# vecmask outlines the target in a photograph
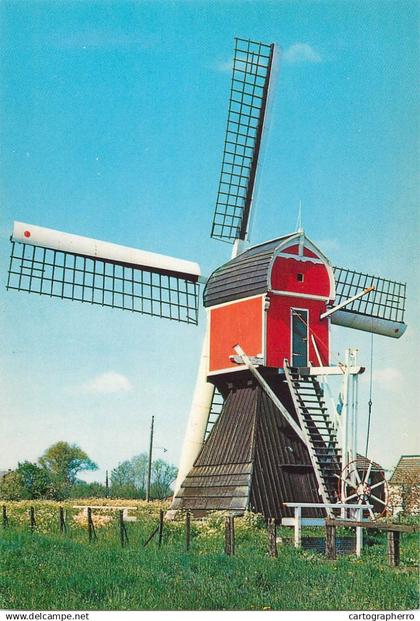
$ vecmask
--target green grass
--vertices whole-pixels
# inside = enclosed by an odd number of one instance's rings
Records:
[[[379,543],[365,549],[362,559],[344,557],[334,562],[328,561],[321,555],[296,550],[288,546],[279,546],[279,558],[273,559],[266,556],[266,531],[248,519],[236,520],[236,555],[229,558],[223,552],[223,520],[215,518],[202,525],[194,524],[191,551],[185,552],[183,525],[171,523],[165,526],[163,546],[159,549],[154,540],[145,548],[141,545],[155,525],[158,505],[139,512],[139,521],[128,524],[129,546],[121,549],[116,521],[97,529],[98,541],[88,544],[86,530],[73,523],[67,535],[60,535],[55,521],[50,523],[50,533],[31,532],[22,522],[0,531],[0,607],[8,609],[151,610],[248,610],[256,609],[293,610],[387,609],[408,610],[418,607],[417,570],[418,541],[415,535],[402,536],[402,565],[398,568],[387,567],[385,537],[375,536]]]

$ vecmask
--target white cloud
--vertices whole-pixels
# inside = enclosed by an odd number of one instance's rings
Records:
[[[291,64],[306,63],[318,63],[322,62],[322,57],[313,47],[306,43],[300,42],[293,44],[286,49],[283,54],[283,60],[287,63]]]
[[[80,392],[90,394],[111,394],[132,392],[133,388],[127,377],[114,371],[109,371],[96,376],[81,386]]]

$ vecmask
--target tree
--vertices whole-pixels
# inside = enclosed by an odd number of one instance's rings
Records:
[[[118,464],[118,466],[111,471],[111,486],[119,485],[117,486],[126,485],[134,485],[135,477],[132,464],[128,459]]]
[[[106,490],[104,485],[98,482],[93,482],[77,481],[69,488],[69,494],[70,498],[104,498],[106,495]]]
[[[137,498],[144,498],[146,485],[147,476],[148,458],[146,452],[133,457],[131,460],[126,460],[113,469],[111,473],[111,492],[113,496]]]
[[[145,498],[146,492],[148,461],[148,457],[147,453],[143,453],[123,462],[111,471],[111,492],[113,497],[130,498]],[[166,463],[163,459],[158,459],[152,463],[151,480],[151,494],[152,498],[164,498],[170,494],[171,490],[170,486],[176,477],[177,473],[176,467]]]
[[[18,472],[14,471],[10,471],[1,478],[0,485],[0,498],[7,500],[20,500],[24,499],[23,495],[23,483],[22,476]]]
[[[176,467],[167,463],[163,459],[158,459],[152,463],[151,490],[151,498],[163,499],[172,493],[171,485],[176,478],[178,471]]]
[[[54,485],[47,471],[36,464],[26,461],[19,464],[16,470],[6,474],[3,478],[0,484],[0,497],[10,500],[38,499],[43,498],[58,499],[60,495],[58,490]]]
[[[403,480],[399,483],[399,494],[401,502],[402,511],[404,515],[418,515],[420,512],[420,473],[416,471],[413,472],[405,473]]]
[[[111,496],[121,498],[137,498],[142,497],[135,485],[135,476],[132,464],[129,460],[126,460],[113,469],[111,473]]]
[[[75,444],[70,444],[66,442],[60,441],[48,448],[39,460],[39,464],[48,471],[53,478],[60,484],[69,485],[73,485],[79,472],[87,470],[97,470],[97,466],[80,447]]]

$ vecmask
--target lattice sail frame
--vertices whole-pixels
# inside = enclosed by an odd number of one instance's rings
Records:
[[[371,286],[375,289],[368,294],[354,301],[342,309],[343,312],[349,312],[380,319],[395,322],[403,322],[404,320],[406,297],[406,284],[339,267],[333,268],[336,285],[336,297],[334,303],[336,306]]]
[[[68,252],[12,241],[12,249],[8,274],[7,289],[16,290],[83,302],[139,313],[196,325],[198,321],[199,295],[199,284],[176,276],[104,259],[79,255]]]
[[[235,37],[235,47],[227,123],[221,174],[219,183],[218,192],[211,232],[212,237],[228,242],[246,238],[247,231],[265,114],[274,48],[273,44],[269,45]]]

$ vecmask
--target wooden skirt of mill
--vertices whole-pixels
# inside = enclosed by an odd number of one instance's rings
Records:
[[[239,515],[248,510],[276,519],[292,515],[291,510],[284,506],[283,502],[320,502],[316,479],[307,448],[287,422],[266,393],[256,381],[247,374],[247,378],[242,377],[234,382],[231,374],[229,383],[217,385],[224,398],[222,411],[194,464],[173,500],[170,512],[189,511],[196,517],[202,517],[214,511],[224,511]],[[266,380],[293,417],[297,420],[287,384],[277,375]]]

